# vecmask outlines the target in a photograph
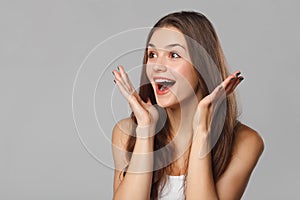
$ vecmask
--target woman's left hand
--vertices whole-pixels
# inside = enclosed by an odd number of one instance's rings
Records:
[[[214,115],[214,112],[217,110],[218,106],[226,96],[232,93],[238,85],[244,78],[245,77],[240,76],[241,72],[240,71],[236,71],[236,72],[225,79],[221,84],[216,87],[212,93],[208,95],[200,101],[195,112],[193,120],[193,130],[194,136],[199,134],[205,138],[209,135],[211,126],[212,119]]]

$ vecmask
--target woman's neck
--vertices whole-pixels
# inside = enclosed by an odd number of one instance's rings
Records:
[[[176,106],[175,106],[171,108],[166,108],[166,110],[169,120],[169,126],[171,133],[171,137],[175,136],[179,133],[183,131],[192,131],[193,119],[195,111],[197,108],[199,102],[202,97],[199,90],[196,90],[196,95],[192,95],[190,98],[186,99]]]
[[[198,104],[196,100],[196,102],[192,102],[182,103],[176,108],[167,108],[166,110],[169,120],[169,124],[170,136],[173,144],[174,150],[174,161],[168,168],[168,174],[173,175],[177,175],[186,174],[187,161],[189,156],[189,152],[192,136],[193,130],[192,132],[193,119],[194,113]]]
[[[185,102],[181,102],[177,107],[169,108],[166,109],[169,121],[169,126],[170,134],[171,138],[183,136],[187,136],[187,134],[191,134],[192,132],[193,120],[194,114],[198,104],[198,100],[194,98],[194,100],[190,100]]]

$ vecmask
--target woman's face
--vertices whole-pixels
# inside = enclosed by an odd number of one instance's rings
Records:
[[[199,79],[195,69],[191,61],[184,35],[175,27],[164,27],[162,28],[156,29],[151,38],[148,45],[148,57],[146,70],[147,76],[151,83],[155,93],[157,104],[162,107],[168,108],[177,107],[182,102],[192,97],[195,97],[195,93],[197,89]]]

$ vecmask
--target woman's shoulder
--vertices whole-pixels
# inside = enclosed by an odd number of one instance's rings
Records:
[[[261,135],[255,130],[248,126],[244,124],[240,123],[236,130],[234,143],[233,146],[233,156],[237,157],[241,159],[248,159],[252,157],[254,159],[258,159],[262,153],[264,149],[264,141]]]
[[[132,133],[133,127],[134,127],[134,123],[132,119],[130,117],[119,120],[114,126],[112,132],[112,143],[120,147],[124,147],[127,142],[129,138]]]

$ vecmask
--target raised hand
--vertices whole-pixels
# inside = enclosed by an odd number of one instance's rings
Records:
[[[199,134],[205,137],[207,137],[210,132],[211,128],[212,119],[214,115],[215,112],[222,101],[223,99],[227,97],[225,96],[231,94],[238,85],[244,78],[240,76],[241,72],[240,71],[236,71],[235,73],[227,77],[221,84],[216,87],[212,93],[208,95],[200,101],[195,112],[193,122],[193,128],[194,134]]]
[[[149,98],[147,101],[148,102],[144,102],[134,88],[128,76],[123,67],[124,66],[118,66],[118,70],[113,70],[113,73],[115,77],[115,80],[114,80],[118,87],[121,93],[128,102],[137,120],[137,126],[140,128],[151,128],[152,132],[152,134],[155,134],[155,129],[157,121],[159,117],[159,115],[157,110],[151,103]],[[151,135],[143,136],[140,137],[149,137],[153,135]]]

